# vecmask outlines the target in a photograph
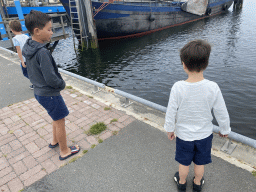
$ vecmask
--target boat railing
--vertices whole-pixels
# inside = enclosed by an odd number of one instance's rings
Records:
[[[51,18],[60,18],[60,23],[58,22],[53,23],[53,21],[52,20],[53,25],[52,26],[53,33],[54,33],[51,40],[52,42],[57,41],[58,41],[61,39],[65,39],[69,37],[69,35],[65,32],[65,28],[67,25],[67,23],[64,23],[64,17],[67,17],[67,13],[63,13],[65,14],[50,14]],[[9,38],[8,40],[0,41],[0,46],[6,48],[15,50],[15,48],[12,41],[12,38],[14,35],[11,31],[9,27],[9,22],[12,20],[25,21],[25,19],[20,19],[17,17],[13,17],[11,18],[5,18],[1,19],[3,20],[0,24],[4,24],[7,34],[1,34],[0,36],[0,40],[1,40],[7,37],[8,38]],[[29,31],[27,30],[23,31],[22,32],[22,33],[27,34],[29,34]],[[59,29],[62,28],[62,30],[58,30],[56,33],[56,29]]]

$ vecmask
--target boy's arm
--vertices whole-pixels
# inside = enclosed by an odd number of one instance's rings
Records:
[[[52,63],[52,58],[49,52],[47,51],[43,51],[43,50],[38,53],[38,62],[39,60],[41,70],[45,80],[48,85],[54,88],[59,89],[59,88],[64,89],[65,87],[65,81],[55,73],[55,70]]]
[[[20,59],[23,67],[26,68],[26,66],[23,59],[22,52],[20,48],[20,46],[15,46],[18,54],[18,56]]]
[[[175,84],[172,88],[170,95],[168,104],[166,113],[165,120],[164,129],[168,132],[174,132],[175,128],[176,115],[177,113],[178,105],[177,92],[175,86]]]
[[[223,135],[228,135],[231,131],[230,124],[230,120],[228,112],[226,107],[225,102],[220,89],[221,88],[217,87],[216,99],[214,103],[213,108],[214,115],[219,125],[220,129],[220,134]]]

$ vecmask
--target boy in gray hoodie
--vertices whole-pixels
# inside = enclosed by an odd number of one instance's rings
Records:
[[[32,11],[25,17],[25,24],[32,37],[33,38],[28,39],[23,48],[22,52],[26,59],[27,68],[30,81],[34,86],[34,91],[35,97],[40,104],[45,108],[53,120],[53,139],[49,146],[50,148],[54,148],[60,145],[60,154],[59,159],[64,160],[80,151],[80,149],[78,145],[70,147],[67,147],[67,143],[65,125],[65,118],[69,113],[69,112],[61,95],[60,96],[60,91],[65,88],[65,82],[62,78],[59,72],[56,64],[52,56],[45,46],[45,43],[50,41],[52,34],[53,34],[52,29],[51,17],[48,15],[39,11]]]

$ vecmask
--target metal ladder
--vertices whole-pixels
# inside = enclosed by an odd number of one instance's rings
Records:
[[[80,8],[80,5],[79,0],[69,0],[70,18],[71,25],[72,29],[72,33],[73,39],[74,49],[77,55],[77,51],[79,50],[79,45],[82,41],[83,39],[87,39],[87,35],[84,35],[83,31],[82,30],[82,26],[81,21],[84,21],[81,18],[79,6]],[[77,17],[74,16],[78,15],[77,16]],[[76,34],[75,32],[76,30]]]

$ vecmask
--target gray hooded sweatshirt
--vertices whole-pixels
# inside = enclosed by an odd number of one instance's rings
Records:
[[[45,45],[31,39],[31,38],[26,41],[26,42],[23,48],[22,53],[26,60],[27,69],[29,78],[34,87],[34,94],[40,96],[56,96],[60,95],[60,91],[64,89],[65,87],[65,82],[62,78],[59,72],[56,64],[52,56],[45,46]]]

